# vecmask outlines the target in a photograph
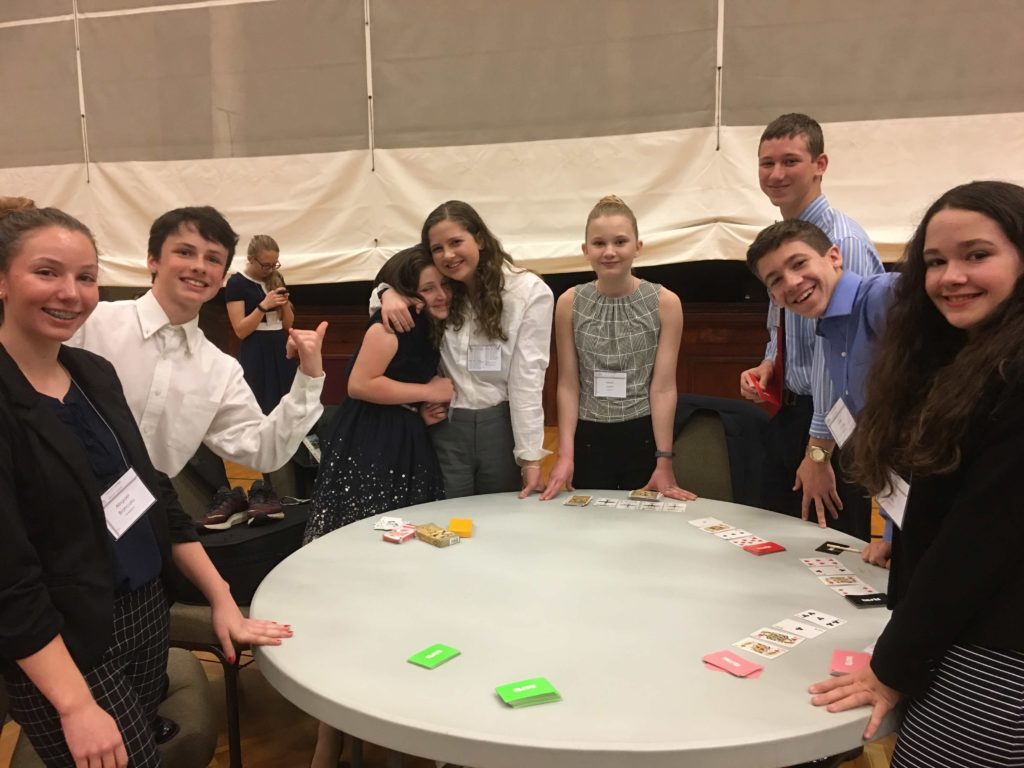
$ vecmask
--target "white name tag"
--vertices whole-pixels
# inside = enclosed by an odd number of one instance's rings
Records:
[[[856,426],[855,420],[841,396],[825,417],[826,424],[839,446],[843,447],[852,434]]]
[[[612,372],[595,370],[594,375],[594,396],[608,398],[625,398],[627,395],[627,376],[626,372]]]
[[[478,371],[482,372],[491,371],[501,371],[501,349],[499,345],[495,344],[488,345],[470,345],[469,350],[467,367],[469,371]]]
[[[773,302],[769,303],[768,324],[769,327],[778,328],[781,323],[781,312],[780,307]]]
[[[108,490],[100,496],[108,529],[116,541],[157,501],[138,476],[133,468],[129,468]]]
[[[889,478],[892,489],[888,494],[876,497],[877,502],[897,527],[901,528],[910,489],[909,485],[904,479],[894,472],[889,472]]]

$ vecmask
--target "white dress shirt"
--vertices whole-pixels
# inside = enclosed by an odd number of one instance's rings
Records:
[[[320,399],[325,377],[311,378],[297,371],[291,390],[270,414],[263,415],[236,360],[218,349],[199,329],[197,317],[182,326],[173,326],[151,292],[134,301],[100,302],[88,320],[67,344],[87,349],[108,359],[114,366],[155,468],[170,476],[177,475],[203,442],[220,457],[266,473],[285,465],[324,410]]]
[[[535,274],[512,266],[506,262],[503,266],[504,281],[501,326],[508,340],[489,339],[479,327],[472,308],[467,311],[462,327],[456,331],[448,321],[441,349],[441,363],[444,374],[452,380],[456,393],[450,407],[477,410],[509,402],[514,440],[514,456],[517,461],[536,461],[551,452],[544,450],[544,417],[542,399],[546,369],[549,361],[554,302],[550,288]],[[500,351],[500,371],[469,371],[470,348],[496,345]],[[371,312],[379,308],[378,288],[371,294]]]

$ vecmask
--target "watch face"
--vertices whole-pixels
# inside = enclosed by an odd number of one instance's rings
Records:
[[[808,455],[812,461],[819,463],[824,463],[827,458],[826,452],[821,448],[817,446],[811,446],[808,450]]]

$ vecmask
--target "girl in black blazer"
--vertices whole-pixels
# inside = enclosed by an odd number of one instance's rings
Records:
[[[214,625],[228,655],[233,654],[232,642],[278,644],[292,632],[277,623],[244,619],[195,536],[192,522],[182,510],[166,477],[153,469],[112,365],[98,356],[62,345],[81,325],[98,302],[96,246],[86,226],[56,209],[37,209],[24,199],[0,199],[0,440],[0,662],[11,699],[11,712],[48,766],[158,766],[151,725],[162,691],[167,655],[167,606],[161,576],[176,567],[202,590],[213,607]]]
[[[907,247],[887,331],[877,351],[869,380],[867,404],[857,420],[851,468],[856,480],[875,494],[887,488],[890,470],[911,481],[902,527],[895,533],[888,595],[893,617],[878,640],[868,669],[811,686],[812,702],[835,712],[866,704],[874,707],[864,737],[872,738],[884,714],[904,698],[908,703],[893,757],[892,766],[1024,766],[1024,637],[1020,616],[1024,603],[1024,570],[1019,566],[1024,520],[1019,490],[1024,464],[1024,187],[1002,182],[975,182],[950,189],[931,206]]]

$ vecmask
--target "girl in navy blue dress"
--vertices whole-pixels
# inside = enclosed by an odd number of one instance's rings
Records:
[[[289,293],[279,272],[279,246],[269,235],[255,235],[249,243],[245,270],[230,276],[225,288],[225,297],[228,316],[235,333],[241,340],[238,356],[244,376],[263,412],[270,413],[292,386],[298,361],[286,357],[287,334],[294,321],[294,311],[289,299]]]
[[[424,301],[426,310],[418,315],[412,332],[401,334],[388,333],[381,323],[379,311],[372,316],[369,327],[353,359],[348,382],[348,398],[340,406],[326,442],[314,491],[305,536],[306,543],[339,527],[382,512],[444,498],[443,482],[437,459],[417,404],[423,402],[448,402],[453,396],[451,381],[438,375],[439,343],[443,332],[441,323],[448,315],[449,293],[437,268],[419,245],[396,254],[382,269],[377,282],[384,282],[406,296]]]

